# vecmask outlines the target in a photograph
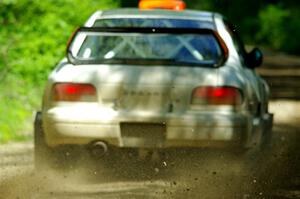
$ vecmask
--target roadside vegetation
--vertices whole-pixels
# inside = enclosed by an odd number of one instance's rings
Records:
[[[88,16],[95,11],[99,9],[106,9],[118,6],[118,1],[112,0],[103,0],[99,1],[89,0],[59,0],[61,1],[49,0],[42,1],[36,0],[2,0],[0,3],[0,101],[0,143],[6,142],[12,140],[19,140],[30,139],[30,133],[32,130],[32,120],[34,111],[39,109],[42,96],[42,89],[49,72],[64,55],[65,47],[69,37],[74,29],[84,23]]]
[[[42,90],[48,74],[58,61],[64,56],[65,48],[68,39],[74,29],[84,23],[88,16],[95,11],[101,9],[107,9],[121,6],[126,7],[136,7],[139,0],[61,0],[57,1],[53,0],[0,0],[0,7],[0,126],[0,144],[12,140],[18,140],[31,139],[33,113],[40,108],[42,94]],[[256,44],[270,48],[296,54],[300,54],[300,46],[298,40],[300,38],[299,7],[299,2],[292,0],[262,0],[258,1],[230,0],[186,0],[188,8],[217,11],[227,16],[230,20],[234,22],[248,44]]]

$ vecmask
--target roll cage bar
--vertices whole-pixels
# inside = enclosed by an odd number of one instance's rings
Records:
[[[222,52],[222,60],[215,66],[221,66],[227,60],[228,56],[228,49],[224,41],[216,31],[210,29],[188,28],[162,28],[140,27],[80,27],[73,33],[68,43],[67,50],[67,56],[70,63],[77,64],[84,64],[80,62],[82,61],[76,59],[72,54],[70,48],[73,40],[79,32],[114,33],[126,33],[163,34],[209,34],[213,35],[216,39],[221,48]],[[169,52],[169,56],[175,54],[184,46],[197,60],[203,60],[203,56],[190,44],[190,39],[186,38],[179,38],[180,44],[178,47]],[[129,39],[123,38],[123,41],[117,46],[113,50],[114,52],[118,52],[127,44],[138,54],[142,57],[146,58],[142,51],[137,48]]]

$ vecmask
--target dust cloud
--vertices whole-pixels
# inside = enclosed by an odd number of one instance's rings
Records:
[[[14,152],[10,153],[10,165],[0,164],[0,199],[38,199],[56,198],[60,199],[75,198],[83,199],[88,198],[126,198],[130,199],[141,198],[221,198],[227,199],[236,198],[248,199],[257,198],[296,198],[300,195],[289,197],[286,191],[300,184],[293,184],[300,176],[299,142],[300,128],[297,122],[298,114],[292,114],[289,120],[285,117],[282,110],[277,110],[279,106],[286,107],[288,103],[275,102],[270,108],[275,114],[275,125],[273,129],[272,147],[255,157],[247,158],[231,151],[213,150],[204,149],[200,150],[177,150],[169,151],[160,158],[153,161],[122,161],[117,160],[108,164],[102,164],[101,159],[96,161],[88,161],[83,157],[77,166],[66,170],[54,170],[49,168],[42,171],[32,169],[34,164],[21,158]],[[18,165],[26,163],[24,167],[15,168],[13,161]],[[32,157],[32,150],[27,150],[27,155]],[[2,157],[6,157],[7,153],[0,153]]]

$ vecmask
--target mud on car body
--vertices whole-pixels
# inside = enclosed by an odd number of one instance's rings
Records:
[[[223,16],[217,13],[187,10],[181,11],[159,10],[119,9],[118,10],[100,11],[93,14],[84,25],[75,32],[67,49],[66,57],[57,66],[49,76],[44,95],[42,110],[36,114],[35,128],[36,160],[42,159],[44,151],[52,155],[59,155],[58,149],[67,146],[80,146],[83,150],[95,147],[103,154],[111,149],[160,150],[171,148],[187,148],[219,147],[226,148],[237,147],[241,149],[247,149],[264,146],[270,140],[273,117],[268,111],[269,88],[265,81],[256,74],[255,69],[262,63],[262,53],[256,48],[248,54],[245,50],[243,44],[235,30]]]

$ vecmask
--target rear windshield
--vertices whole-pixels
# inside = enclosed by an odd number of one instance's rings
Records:
[[[69,53],[72,59],[76,63],[90,63],[94,64],[103,63],[119,64],[121,63],[150,65],[153,64],[176,65],[197,65],[216,66],[223,58],[222,50],[215,36],[209,32],[200,34],[184,32],[184,34],[180,33],[161,33],[155,32],[151,33],[123,32],[109,32],[79,31],[75,36],[69,48]]]
[[[94,26],[95,27],[145,27],[166,28],[195,28],[210,29],[214,29],[214,26],[212,22],[207,21],[180,19],[162,19],[164,18],[157,19],[153,18],[153,19],[149,18],[145,19],[141,18],[137,19],[137,18],[118,18],[114,19],[99,19],[95,21]]]

